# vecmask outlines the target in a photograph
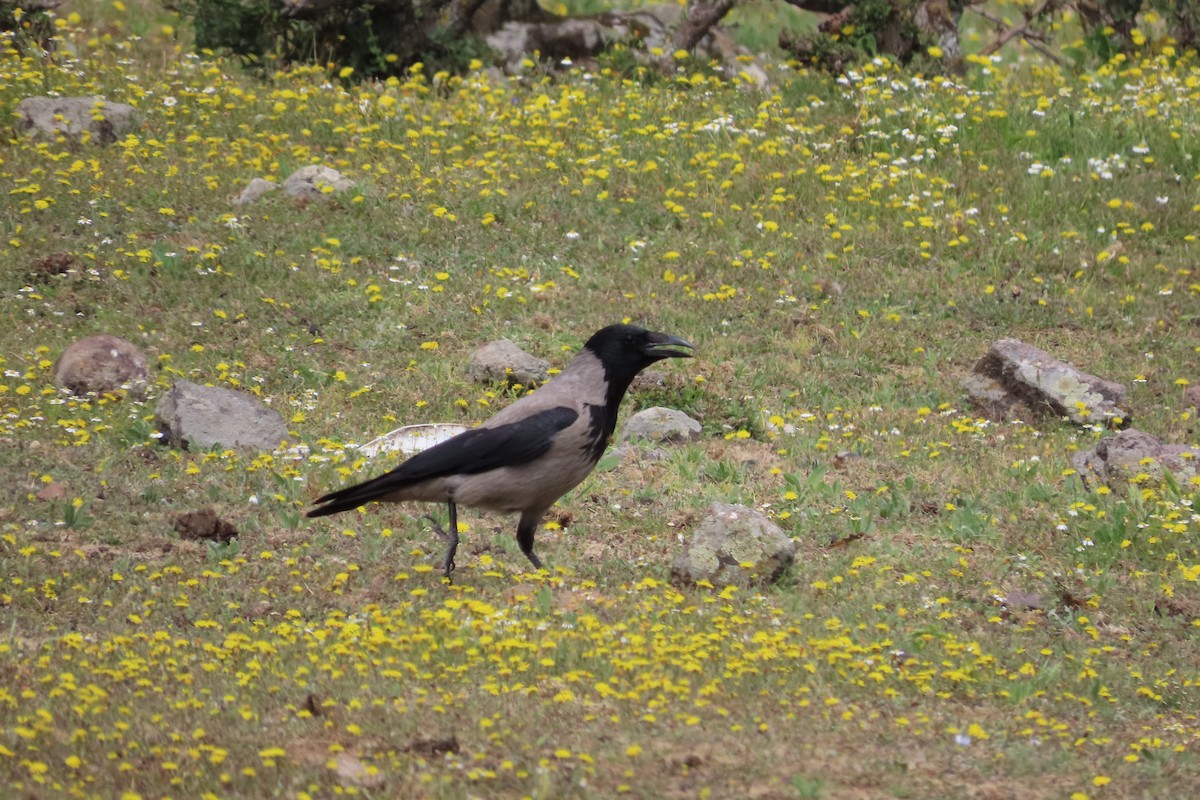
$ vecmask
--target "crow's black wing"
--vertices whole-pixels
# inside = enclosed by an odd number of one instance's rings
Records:
[[[578,411],[562,406],[541,411],[518,421],[493,427],[480,427],[465,432],[416,455],[392,471],[398,477],[406,480],[417,481],[454,474],[476,474],[507,466],[516,466],[530,462],[549,450],[556,435],[578,419]]]
[[[578,420],[578,412],[572,408],[559,406],[541,411],[517,421],[493,427],[480,427],[467,431],[419,453],[390,471],[371,480],[330,493],[317,499],[316,504],[326,504],[307,513],[309,517],[323,516],[354,508],[425,480],[457,474],[477,474],[504,467],[525,464],[546,453],[550,448],[556,435]]]

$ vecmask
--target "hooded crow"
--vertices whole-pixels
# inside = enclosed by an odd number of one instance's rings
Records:
[[[611,325],[596,332],[586,343],[581,353],[547,384],[510,405],[483,424],[421,452],[381,476],[319,497],[307,517],[318,517],[350,510],[371,502],[441,502],[449,504],[449,531],[443,531],[432,517],[428,517],[448,546],[443,561],[444,574],[450,576],[458,543],[457,505],[520,515],[516,537],[521,550],[536,569],[543,565],[533,548],[535,533],[544,515],[558,499],[581,482],[595,467],[615,430],[620,402],[638,372],[665,358],[690,357],[693,346],[681,338],[628,325]]]

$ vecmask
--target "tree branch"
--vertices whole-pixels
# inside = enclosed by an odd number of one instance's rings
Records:
[[[673,38],[673,45],[676,50],[692,50],[709,31],[715,25],[724,17],[735,4],[736,0],[713,0],[707,3],[696,2],[689,7],[686,17],[675,32]]]
[[[803,10],[816,13],[825,14],[835,14],[848,9],[852,9],[854,4],[845,0],[786,0],[787,3]]]
[[[1060,0],[1043,0],[1035,10],[1023,12],[1025,19],[1023,23],[1012,26],[1001,32],[995,39],[980,52],[980,56],[988,56],[994,54],[1012,39],[1019,37],[1024,39],[1041,52],[1060,64],[1058,57],[1049,55],[1046,49],[1038,46],[1035,40],[1043,38],[1041,34],[1029,30],[1029,26],[1036,20],[1047,13],[1056,10]],[[972,5],[968,8],[978,15],[1001,26],[1004,22],[983,10]]]
[[[1067,62],[1060,56],[1050,50],[1047,46],[1032,38],[1026,37],[1026,41],[1031,47],[1056,64],[1061,67],[1067,66]]]

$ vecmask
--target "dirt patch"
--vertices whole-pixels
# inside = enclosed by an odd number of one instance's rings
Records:
[[[65,252],[50,253],[35,260],[32,266],[32,275],[37,276],[48,276],[63,275],[70,271],[75,262],[75,258],[72,254]]]
[[[174,530],[185,540],[201,540],[227,543],[238,536],[238,532],[235,526],[223,519],[219,518],[214,510],[209,507],[198,511],[188,512],[177,517],[174,524]]]
[[[402,747],[401,752],[409,753],[428,759],[438,757],[447,754],[457,754],[460,750],[460,745],[455,734],[445,738],[417,739]]]

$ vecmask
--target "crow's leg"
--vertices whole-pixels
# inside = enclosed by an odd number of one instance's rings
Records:
[[[517,540],[520,548],[523,553],[536,569],[541,569],[543,565],[540,559],[535,553],[533,549],[535,533],[541,520],[542,514],[535,514],[523,513],[520,518],[517,531]]]
[[[424,516],[430,522],[435,532],[446,544],[447,548],[443,561],[444,576],[449,579],[451,572],[456,568],[454,559],[459,541],[456,504],[452,501],[448,503],[449,515],[449,530],[444,530],[433,516],[429,515]]]

